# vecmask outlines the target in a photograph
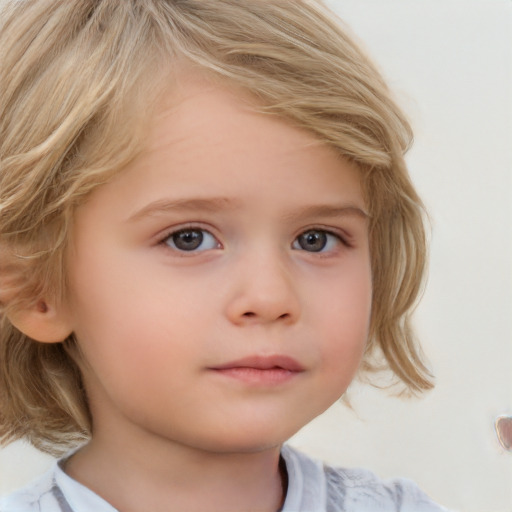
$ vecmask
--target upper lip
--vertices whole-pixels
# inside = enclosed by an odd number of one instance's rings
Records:
[[[304,367],[293,358],[285,355],[277,355],[265,356],[256,355],[252,356],[249,356],[214,367],[211,369],[218,370],[222,370],[236,368],[251,368],[263,370],[278,368],[294,372],[299,372],[304,371]]]

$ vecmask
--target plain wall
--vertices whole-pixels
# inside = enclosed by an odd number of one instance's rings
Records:
[[[466,512],[508,512],[512,510],[512,453],[505,452],[498,444],[493,426],[496,415],[512,412],[512,38],[512,2],[508,0],[330,0],[330,4],[350,26],[379,65],[411,119],[417,139],[408,159],[411,174],[431,214],[432,227],[430,280],[417,315],[418,331],[437,378],[437,387],[420,400],[401,400],[367,386],[355,385],[351,391],[353,412],[338,403],[294,437],[292,443],[310,454],[339,465],[368,467],[383,477],[402,475],[413,479],[436,500],[448,507]],[[46,469],[52,460],[19,443],[0,450],[0,493],[15,488]]]

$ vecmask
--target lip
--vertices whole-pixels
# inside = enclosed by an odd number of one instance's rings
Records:
[[[220,375],[246,383],[252,384],[273,385],[285,383],[306,370],[299,362],[289,356],[281,355],[274,355],[272,356],[251,356],[210,368],[211,370]]]

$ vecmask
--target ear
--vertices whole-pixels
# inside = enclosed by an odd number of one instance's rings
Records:
[[[16,328],[27,336],[34,340],[45,343],[57,343],[65,340],[72,332],[71,323],[68,312],[64,308],[56,307],[41,299],[31,306],[19,310],[9,315],[9,319]]]

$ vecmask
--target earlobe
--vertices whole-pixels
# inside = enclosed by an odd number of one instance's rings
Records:
[[[30,307],[18,311],[8,316],[11,323],[20,331],[33,340],[45,343],[56,343],[64,341],[72,332],[71,323],[65,311],[54,307],[43,300],[40,300]]]

